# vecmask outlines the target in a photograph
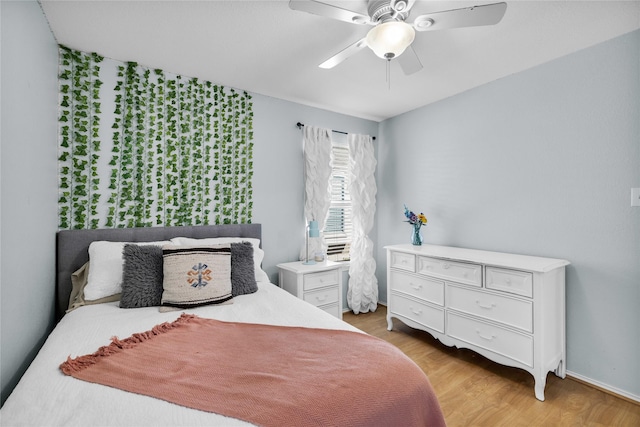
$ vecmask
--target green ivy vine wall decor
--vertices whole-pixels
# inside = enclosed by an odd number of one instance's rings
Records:
[[[99,186],[100,180],[97,163],[101,150],[99,134],[101,110],[100,97],[100,89],[103,83],[99,78],[102,57],[94,53],[90,54],[76,51],[60,46],[59,53],[60,119],[60,146],[59,166],[60,180],[59,208],[60,228],[98,228],[97,208],[100,199]]]
[[[132,62],[104,61],[116,77],[113,92],[108,97],[114,105],[111,127],[101,126],[101,68],[102,56],[74,51],[61,46],[60,89],[61,94],[60,139],[60,228],[140,227],[234,223],[250,223],[252,216],[253,132],[253,114],[250,94],[196,79],[170,75],[160,70],[150,70]],[[111,148],[109,161],[101,159],[100,136]]]

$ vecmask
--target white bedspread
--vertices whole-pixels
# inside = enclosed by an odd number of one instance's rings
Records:
[[[233,304],[201,307],[196,309],[160,313],[158,308],[120,309],[117,303],[111,303],[81,307],[65,316],[50,335],[35,359],[0,411],[0,425],[7,426],[220,426],[245,426],[249,424],[239,420],[187,408],[149,397],[126,392],[105,386],[85,382],[63,374],[58,367],[69,356],[74,357],[95,352],[100,346],[109,345],[111,337],[126,338],[135,333],[149,330],[157,324],[175,320],[183,312],[192,313],[202,317],[228,321],[351,330],[357,329],[297,298],[274,285],[266,282],[259,284],[259,291],[253,294],[236,297]]]

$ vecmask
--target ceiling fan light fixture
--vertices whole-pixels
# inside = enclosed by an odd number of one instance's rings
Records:
[[[390,21],[379,24],[369,31],[366,38],[367,44],[374,52],[378,57],[389,60],[402,54],[405,50],[413,41],[415,37],[415,29],[410,25],[401,21]]]

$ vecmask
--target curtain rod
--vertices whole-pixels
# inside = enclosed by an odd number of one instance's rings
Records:
[[[336,130],[332,130],[332,132],[334,132],[342,134],[348,135],[348,132],[340,131]],[[306,125],[300,122],[297,122],[296,125],[299,128],[297,129],[301,129],[301,128]],[[374,136],[372,136],[372,139],[374,140],[377,138]]]

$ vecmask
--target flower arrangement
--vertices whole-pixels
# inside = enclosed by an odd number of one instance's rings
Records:
[[[405,204],[404,207],[405,210],[404,214],[407,219],[406,221],[413,226],[412,239],[412,245],[422,245],[422,237],[420,233],[420,229],[422,225],[427,223],[427,219],[425,215],[421,213],[417,215],[412,211],[409,210]]]

